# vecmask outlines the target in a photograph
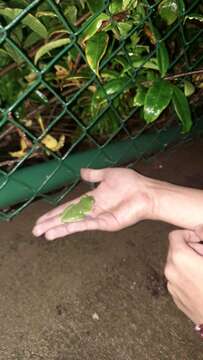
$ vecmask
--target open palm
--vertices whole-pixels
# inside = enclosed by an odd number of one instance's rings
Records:
[[[121,168],[110,168],[101,170],[85,169],[81,169],[81,177],[85,180],[91,182],[100,182],[97,188],[89,192],[88,195],[92,195],[96,201],[90,214],[82,221],[63,224],[60,219],[60,215],[67,206],[71,204],[79,201],[79,197],[73,201],[58,207],[39,218],[33,230],[33,235],[38,236],[45,235],[48,240],[52,240],[77,232],[88,230],[92,230],[117,231],[135,223],[145,218],[150,218],[150,214],[152,207],[152,200],[148,194],[147,189],[147,178],[146,178],[132,170]]]

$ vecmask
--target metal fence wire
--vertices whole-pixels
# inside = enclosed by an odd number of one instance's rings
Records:
[[[11,219],[38,197],[57,205],[79,182],[79,171],[81,167],[92,167],[96,168],[126,164],[165,149],[168,144],[186,139],[196,131],[201,133],[201,123],[197,121],[201,114],[198,106],[199,98],[194,96],[192,109],[193,129],[189,134],[181,134],[181,130],[171,111],[167,110],[160,120],[153,122],[144,122],[140,105],[132,102],[135,97],[133,89],[143,75],[143,81],[154,81],[158,72],[157,58],[159,57],[159,47],[164,43],[169,54],[167,71],[161,70],[161,77],[174,83],[192,79],[182,76],[190,71],[194,77],[194,71],[200,69],[203,59],[201,38],[203,33],[201,14],[198,20],[197,9],[202,11],[201,0],[170,2],[177,6],[177,14],[169,9],[170,18],[167,25],[164,21],[164,7],[169,6],[170,1],[95,1],[75,0],[66,2],[62,0],[34,0],[0,1],[0,210],[0,219],[5,220]],[[133,38],[140,50],[140,57],[138,63],[132,56],[132,50],[129,45]],[[94,42],[96,33],[101,35],[96,46]],[[196,75],[195,80],[202,84],[201,75]],[[187,86],[193,92],[193,85],[188,81]],[[154,25],[159,31],[159,35],[152,31]],[[140,6],[139,15],[135,15],[137,6]],[[160,5],[163,9],[162,19],[160,15]],[[185,26],[187,21],[191,21],[190,27]],[[109,84],[117,86],[116,90],[111,88]],[[135,16],[132,21],[130,8]],[[119,72],[123,74],[118,81]],[[108,48],[103,44],[108,41]],[[61,191],[53,193],[57,188]],[[111,30],[111,35],[106,34]]]

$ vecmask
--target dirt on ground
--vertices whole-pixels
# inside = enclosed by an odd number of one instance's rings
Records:
[[[166,284],[163,274],[168,245],[167,237],[173,226],[158,222],[145,221],[117,233],[91,232],[78,234],[53,242],[46,242],[43,238],[35,239],[31,233],[32,227],[38,216],[49,210],[51,206],[39,200],[28,208],[11,223],[0,223],[1,236],[0,261],[0,360],[203,360],[203,344],[193,330],[193,325],[174,305],[166,289]],[[147,161],[137,162],[136,169],[146,175],[184,185],[203,188],[203,141],[198,140],[177,147],[172,151],[166,151]],[[82,193],[88,188],[82,183],[72,196]]]

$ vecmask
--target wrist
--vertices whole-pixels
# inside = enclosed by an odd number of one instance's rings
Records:
[[[176,185],[162,181],[152,179],[148,179],[147,186],[147,190],[151,197],[153,206],[152,207],[151,220],[157,220],[167,222],[174,225],[189,229],[193,229],[197,226],[203,222],[202,213],[203,215],[203,191],[198,189],[188,188],[181,186]]]
[[[150,219],[155,220],[167,222],[175,225],[188,228],[192,225],[192,220],[190,225],[187,220],[191,217],[191,215],[188,210],[188,215],[186,210],[188,207],[188,197],[187,188],[175,185],[170,183],[149,178],[147,182],[147,191],[151,199],[151,208]]]
[[[148,220],[161,220],[162,206],[163,201],[164,193],[163,187],[164,183],[158,180],[157,180],[143,176],[144,189],[144,193],[146,200],[146,204],[143,219]]]
[[[143,206],[141,220],[159,220],[161,210],[160,209],[159,199],[160,193],[160,181],[156,180],[140,175],[141,177],[142,190],[141,194],[142,198],[142,202]],[[137,196],[136,194],[135,201],[136,201]]]
[[[166,182],[153,179],[148,179],[148,183],[147,185],[149,195],[150,193],[152,205],[151,218],[153,220],[166,221],[167,223],[168,219],[168,216],[171,211],[171,207],[170,205],[172,201],[172,198],[176,198],[175,189],[174,189],[172,184]]]

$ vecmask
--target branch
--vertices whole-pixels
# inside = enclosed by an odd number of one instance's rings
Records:
[[[198,70],[187,72],[180,73],[164,77],[165,80],[174,80],[178,78],[184,77],[188,77],[194,75],[203,74],[203,69],[200,69]]]
[[[0,141],[6,136],[10,134],[10,133],[14,131],[15,133],[15,126],[14,125],[10,125],[9,128],[7,128],[4,132],[0,134]]]
[[[19,162],[21,159],[18,158],[18,159],[7,160],[2,162],[0,162],[0,168],[3,167],[7,166],[11,166]],[[29,158],[29,159],[36,158],[41,158],[41,155],[43,154],[37,153],[33,153],[35,154],[31,154]]]

